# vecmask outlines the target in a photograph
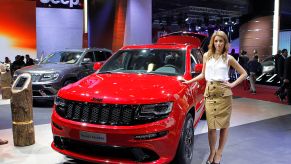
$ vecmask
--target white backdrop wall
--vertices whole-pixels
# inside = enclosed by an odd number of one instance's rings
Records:
[[[68,48],[82,48],[83,26],[83,10],[75,9],[69,9],[47,8],[36,8],[36,19],[37,51],[37,56],[39,59],[43,53],[45,56],[50,53],[57,50],[62,50]]]
[[[135,44],[148,44],[152,43],[152,0],[128,0],[126,16],[125,33],[124,41],[124,45]]]
[[[291,46],[291,31],[283,31],[279,33],[279,50],[286,49],[288,50],[288,55],[290,54]]]

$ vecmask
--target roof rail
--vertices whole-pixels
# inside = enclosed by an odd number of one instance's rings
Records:
[[[180,43],[178,43],[154,43],[157,45],[176,45]]]

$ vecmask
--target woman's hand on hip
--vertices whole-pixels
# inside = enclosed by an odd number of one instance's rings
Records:
[[[222,85],[226,87],[231,88],[235,87],[236,86],[232,83],[230,83],[226,81],[226,82],[221,83]]]

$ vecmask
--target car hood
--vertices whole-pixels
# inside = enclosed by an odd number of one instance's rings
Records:
[[[177,80],[177,77],[173,76],[168,76],[148,74],[128,74],[115,73],[111,74],[93,74],[73,84],[69,85],[65,87],[60,90],[58,96],[66,99],[78,101],[94,102],[99,101],[103,103],[107,103],[112,104],[116,103],[121,104],[142,104],[164,102],[173,101],[179,98],[179,94],[186,86]]]
[[[16,71],[18,74],[26,72],[31,73],[44,73],[53,72],[57,72],[61,70],[71,69],[73,69],[71,68],[76,66],[73,64],[56,63],[55,63],[52,63],[48,64],[44,64],[29,66],[24,67]]]

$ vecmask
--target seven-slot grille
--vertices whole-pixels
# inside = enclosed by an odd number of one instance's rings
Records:
[[[66,101],[66,105],[64,107],[62,106],[57,106],[57,113],[62,117],[66,119],[82,122],[95,124],[110,125],[131,125],[136,124],[134,120],[135,113],[140,105],[119,105],[103,104],[87,103],[68,101]]]
[[[32,82],[34,82],[39,81],[39,80],[41,76],[41,74],[31,74]]]

